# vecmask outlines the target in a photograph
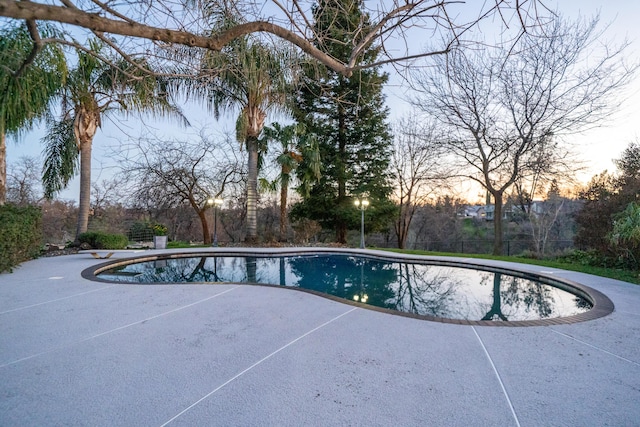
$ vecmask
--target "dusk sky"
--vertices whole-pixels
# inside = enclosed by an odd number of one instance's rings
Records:
[[[607,169],[614,170],[612,159],[619,158],[622,152],[630,142],[640,139],[640,77],[636,76],[633,83],[627,88],[624,98],[616,101],[621,103],[621,108],[610,121],[603,126],[571,137],[569,141],[580,146],[579,152],[589,168],[580,178],[585,181],[595,174]],[[601,25],[610,24],[605,33],[606,39],[618,44],[627,39],[632,43],[625,53],[630,64],[640,62],[640,27],[637,20],[640,15],[640,0],[611,0],[607,2],[592,0],[573,0],[551,1],[542,0],[550,9],[558,9],[567,17],[591,17],[599,12],[601,17]],[[102,129],[96,134],[93,145],[93,160],[92,181],[97,182],[111,177],[117,170],[117,166],[110,158],[110,154],[130,138],[135,138],[150,133],[137,119],[112,115],[110,119],[104,120]],[[180,129],[176,123],[145,121],[153,133],[173,137],[188,135],[196,135],[202,127],[207,126],[213,133],[233,130],[235,117],[228,117],[218,122],[201,107],[185,106],[185,114],[194,126],[189,129]],[[18,141],[8,138],[7,151],[8,168],[22,156],[41,156],[42,147],[39,141],[45,131],[40,128],[28,133]],[[385,90],[391,113],[391,122],[409,112],[410,108],[403,98],[405,90],[397,85],[400,80],[392,77],[391,81],[397,84],[391,85]],[[77,177],[71,183],[68,189],[62,192],[59,197],[66,199],[77,199],[79,188]],[[276,120],[268,117],[266,121]]]

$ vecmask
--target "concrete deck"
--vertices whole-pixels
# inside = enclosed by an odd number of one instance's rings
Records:
[[[293,426],[312,425],[345,426],[640,426],[640,286],[578,273],[526,265],[519,266],[526,271],[543,271],[587,285],[606,294],[616,304],[614,313],[599,319],[567,325],[504,328],[447,324],[396,316],[340,303],[311,294],[278,288],[238,285],[122,285],[93,282],[82,278],[79,272],[102,261],[85,254],[40,259],[24,263],[11,274],[0,274],[0,426],[84,425],[99,426]],[[111,259],[137,255],[116,252]]]

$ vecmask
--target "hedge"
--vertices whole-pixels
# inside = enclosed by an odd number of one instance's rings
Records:
[[[94,232],[92,231],[83,233],[78,236],[78,241],[81,243],[87,243],[94,249],[123,249],[127,246],[128,242],[127,236],[120,234],[110,234],[102,232]]]
[[[40,208],[31,206],[23,207],[19,207],[9,204],[0,206],[0,273],[10,271],[21,262],[35,258],[39,255],[43,239],[42,230],[42,216]]]

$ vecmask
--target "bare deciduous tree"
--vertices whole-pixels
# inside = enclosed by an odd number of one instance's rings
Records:
[[[163,141],[160,145],[157,140],[145,139],[139,140],[135,148],[141,155],[122,161],[123,170],[133,187],[131,192],[133,204],[139,206],[142,202],[148,206],[168,208],[177,206],[186,201],[197,214],[202,225],[203,238],[205,245],[212,242],[206,211],[212,207],[207,202],[210,198],[223,196],[226,186],[240,182],[242,178],[243,153],[236,151],[236,143],[231,137],[227,136],[221,140],[214,141],[201,132],[198,141],[174,140]]]
[[[446,195],[419,206],[416,212],[412,229],[415,237],[414,249],[435,250],[449,252],[465,252],[463,248],[459,247],[459,243],[463,236],[463,224],[458,218],[458,214],[465,203],[460,199]]]
[[[94,211],[103,209],[111,205],[115,205],[125,198],[125,193],[124,189],[126,185],[124,176],[115,176],[108,179],[104,179],[98,182],[92,183],[92,193],[91,206]]]
[[[530,223],[531,233],[535,251],[537,256],[544,256],[547,251],[547,246],[550,236],[561,216],[567,203],[567,199],[561,196],[556,182],[554,180],[547,194],[546,200],[535,204],[533,209],[528,212],[528,216]]]
[[[404,249],[409,235],[411,224],[417,209],[422,205],[443,186],[446,176],[450,174],[446,171],[443,163],[440,158],[442,150],[436,132],[435,126],[431,123],[420,123],[419,117],[411,116],[401,119],[396,125],[394,145],[390,165],[394,186],[394,196],[399,206],[399,214],[394,226],[399,248]]]
[[[614,111],[613,97],[629,82],[636,67],[627,67],[622,57],[626,44],[615,47],[602,42],[597,20],[568,22],[558,15],[549,25],[533,28],[514,44],[480,51],[456,51],[446,57],[438,57],[436,67],[415,74],[415,88],[421,92],[414,101],[416,106],[445,126],[450,135],[445,147],[455,156],[460,175],[478,182],[492,195],[495,206],[494,223],[495,235],[494,254],[501,254],[503,230],[502,211],[504,194],[515,182],[543,176],[549,177],[561,171],[570,171],[574,165],[567,162],[568,145],[563,143],[563,137],[598,125]]]
[[[75,218],[77,215],[77,207],[74,201],[54,200],[47,200],[45,199],[42,204],[42,215],[43,239],[45,243],[66,244],[73,240],[75,228]]]
[[[22,206],[33,204],[37,204],[42,198],[42,191],[40,183],[40,174],[39,176],[40,165],[39,160],[35,157],[26,157],[22,156],[15,164],[10,164],[7,176],[7,201]]]

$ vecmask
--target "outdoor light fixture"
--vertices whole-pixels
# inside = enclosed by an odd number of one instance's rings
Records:
[[[360,248],[363,249],[365,248],[364,229],[364,212],[369,205],[369,201],[366,199],[356,199],[354,203],[355,203],[356,208],[357,206],[361,211],[361,233]]]
[[[353,300],[357,302],[359,302],[366,303],[368,300],[368,296],[365,292],[361,295],[357,294],[353,296]]]
[[[223,204],[223,200],[219,198],[210,198],[207,200],[207,204],[214,207],[214,228],[213,241],[212,245],[213,247],[217,247],[218,246],[217,235],[217,212],[219,207]]]

